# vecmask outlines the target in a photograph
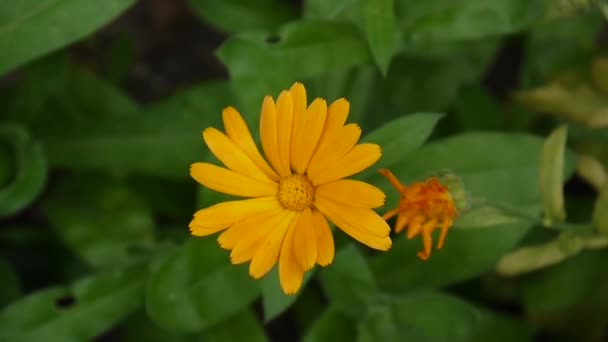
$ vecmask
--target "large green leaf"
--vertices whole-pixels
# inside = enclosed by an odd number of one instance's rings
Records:
[[[497,99],[493,98],[489,92],[478,85],[462,88],[455,100],[455,109],[454,113],[455,119],[458,123],[461,131],[499,130],[503,121],[502,113]]]
[[[366,35],[372,53],[376,63],[384,75],[387,73],[389,64],[397,45],[397,39],[395,23],[394,0],[365,0],[362,7],[363,17],[363,29]]]
[[[30,135],[26,129],[21,126],[12,124],[0,125],[0,147],[1,151],[0,166],[3,170],[2,184],[0,184],[0,217],[12,215],[23,209],[33,201],[41,191],[46,180],[47,172],[46,158],[41,147]]]
[[[358,176],[361,178],[368,178],[376,173],[377,168],[388,166],[401,160],[421,146],[431,133],[442,114],[432,113],[415,113],[390,121],[379,128],[369,133],[363,138],[363,142],[376,143],[382,147],[382,159],[373,167],[363,172]]]
[[[542,1],[514,0],[493,1],[481,0],[464,0],[456,2],[450,0],[428,1],[403,1],[397,1],[397,20],[405,41],[435,40],[433,41],[472,39],[495,35],[507,34],[523,30],[530,27],[542,19],[545,14],[546,10]]]
[[[276,96],[281,89],[287,89],[295,82],[332,71],[344,69],[367,62],[370,57],[365,41],[355,26],[349,23],[322,21],[298,21],[282,26],[275,37],[261,32],[242,33],[231,37],[217,50],[217,55],[227,67],[242,104],[244,114],[250,118],[250,123],[257,125],[257,117],[264,95]]]
[[[482,197],[504,206],[509,206],[522,212],[538,213],[540,206],[540,199],[538,175],[538,157],[542,147],[542,140],[536,137],[524,134],[478,133],[469,133],[449,138],[426,145],[408,157],[389,167],[404,183],[426,178],[431,174],[445,168],[449,169],[462,179],[466,190],[476,197]],[[423,262],[416,258],[416,251],[422,247],[419,239],[408,241],[402,236],[395,237],[395,244],[391,252],[377,256],[372,261],[372,269],[380,286],[397,291],[406,291],[418,288],[443,286],[476,276],[492,268],[497,259],[515,246],[530,227],[527,223],[514,223],[497,225],[491,229],[477,230],[452,230],[448,235],[444,249],[440,251],[435,251],[429,261]],[[376,180],[374,183],[384,188],[388,196],[387,209],[397,205],[398,193],[390,187],[386,181]],[[571,162],[566,173],[572,172]]]
[[[356,324],[354,320],[343,314],[343,312],[335,306],[329,305],[325,311],[319,316],[303,338],[303,342],[324,342],[347,341],[353,341],[356,336],[355,331],[352,327]]]
[[[357,340],[361,342],[386,340],[415,341],[431,341],[435,342],[446,341],[467,341],[474,335],[476,328],[480,325],[484,318],[481,312],[471,305],[459,299],[444,294],[431,292],[402,297],[390,297],[385,303],[370,308],[367,317],[361,321],[358,327],[359,336]]]
[[[288,295],[284,294],[279,281],[278,267],[276,267],[264,277],[261,282],[263,299],[263,306],[264,320],[267,322],[271,321],[277,317],[294,304],[301,294],[302,290],[293,295]],[[312,278],[315,271],[313,270],[305,274],[302,284],[303,289]]]
[[[5,308],[0,314],[0,341],[76,341],[91,340],[116,324],[122,319],[142,305],[144,284],[147,273],[147,269],[141,265],[136,265],[124,269],[120,269],[83,279],[66,288],[62,287],[55,287],[35,292]]]
[[[334,262],[330,268],[324,269],[321,273],[321,279],[324,290],[331,304],[346,314],[353,317],[359,317],[364,314],[371,299],[376,291],[376,286],[374,277],[365,258],[361,253],[354,245],[350,245],[342,249],[336,254]]]
[[[417,43],[424,40],[445,43],[450,40],[462,40],[514,33],[531,27],[541,21],[549,10],[542,1],[512,0],[497,1],[475,0],[463,0],[456,2],[449,0],[421,1],[394,0],[397,29],[402,36],[405,44]],[[385,13],[381,17],[388,21],[392,21],[391,14],[387,13],[385,6],[387,2],[379,5],[379,1],[357,0],[338,0],[334,1],[312,0],[306,0],[304,6],[304,14],[306,18],[325,19],[338,19],[359,22],[363,21],[367,15],[368,4],[374,4],[373,9],[379,13]]]
[[[465,189],[475,197],[482,197],[494,202],[519,208],[525,211],[531,205],[538,207],[540,202],[540,192],[538,170],[538,162],[543,143],[542,139],[528,134],[479,132],[461,134],[425,145],[412,154],[389,167],[401,181],[407,183],[418,180],[422,180],[446,168],[462,179]],[[397,193],[389,187],[387,181],[380,184],[387,190],[389,208],[394,206],[398,197]],[[569,175],[572,171],[574,166],[574,160],[568,159],[565,174]]]
[[[72,176],[55,185],[54,189],[44,202],[44,211],[54,229],[60,237],[70,248],[90,265],[94,267],[107,267],[122,263],[130,259],[129,251],[131,247],[150,245],[154,240],[154,223],[151,211],[139,197],[123,184],[105,179],[97,174],[87,174],[78,176]]]
[[[404,51],[393,58],[386,80],[376,81],[372,97],[375,101],[370,114],[366,118],[365,127],[376,127],[394,118],[402,116],[406,113],[427,112],[442,112],[448,109],[457,97],[462,87],[478,83],[490,64],[498,47],[497,40],[485,40],[469,42],[441,51],[432,51],[444,45],[431,45],[418,49]]]
[[[228,0],[224,1],[206,0],[189,0],[190,5],[195,11],[199,15],[207,22],[216,28],[224,32],[233,33],[256,30],[271,30],[288,21],[294,19],[296,15],[295,8],[290,7],[286,2],[277,0]]]
[[[601,278],[606,276],[605,266],[608,261],[608,252],[590,252],[586,251],[559,264],[531,275],[524,280],[523,295],[523,302],[527,313],[532,316],[536,316],[553,313],[568,309],[582,299],[598,286]],[[559,292],[559,296],[554,295]]]
[[[338,70],[326,73],[322,75],[311,78],[307,81],[307,89],[310,93],[326,98],[329,104],[336,99],[344,97],[350,102],[350,112],[348,118],[348,122],[361,123],[364,117],[375,104],[372,100],[374,96],[373,92],[377,75],[376,69],[372,66],[360,66],[344,70]]]
[[[448,234],[444,248],[440,250],[434,250],[428,261],[421,261],[415,254],[422,249],[422,239],[407,240],[404,235],[394,236],[394,245],[390,252],[377,256],[371,260],[371,266],[380,288],[393,292],[404,293],[415,290],[429,288],[433,289],[460,282],[477,276],[492,269],[501,256],[511,250],[523,237],[528,231],[530,227],[527,223],[514,223],[497,225],[487,229],[453,229]]]
[[[532,336],[532,329],[527,325],[525,321],[505,316],[492,313],[488,311],[484,311],[482,320],[468,342],[484,342],[488,341],[499,342],[509,342],[516,341],[520,342],[533,341]]]
[[[257,281],[249,277],[246,268],[230,264],[228,253],[220,248],[214,238],[193,238],[165,258],[151,275],[147,285],[146,301],[147,311],[150,316],[158,325],[167,330],[178,332],[188,332],[201,331],[221,322],[231,316],[244,310],[259,296],[260,292]]]
[[[222,342],[241,341],[264,342],[268,340],[262,326],[251,310],[246,310],[228,317],[201,333],[178,333],[166,331],[159,327],[153,322],[143,313],[135,315],[126,320],[120,329],[122,340],[126,341],[165,342],[169,341],[174,342]]]
[[[74,169],[102,169],[119,170],[176,179],[184,179],[188,177],[188,168],[191,163],[202,159],[205,154],[205,150],[201,137],[201,131],[208,126],[218,126],[221,121],[221,109],[230,104],[229,91],[226,82],[215,82],[201,85],[174,96],[162,102],[144,108],[142,112],[125,116],[119,120],[111,117],[100,120],[91,120],[79,127],[66,127],[60,134],[44,137],[44,142],[51,164],[58,167]]]
[[[255,316],[250,310],[246,310],[230,317],[220,323],[205,331],[200,341],[221,342],[244,341],[259,342],[269,341],[262,326]]]
[[[546,82],[547,78],[552,78],[558,72],[571,67],[577,67],[590,61],[597,48],[595,40],[605,22],[604,18],[596,11],[588,11],[578,15],[545,22],[531,30],[526,41],[523,71],[523,82],[525,86],[537,85]],[[561,2],[551,1],[556,4]]]
[[[0,51],[3,51],[0,61],[0,75],[39,56],[60,48],[84,37],[109,22],[131,6],[136,1],[132,0],[107,0],[93,6],[86,0],[22,0],[15,2],[3,2],[0,6]]]

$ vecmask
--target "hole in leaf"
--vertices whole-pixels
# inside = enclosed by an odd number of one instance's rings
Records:
[[[66,295],[56,299],[55,303],[58,308],[63,309],[67,309],[71,307],[75,304],[76,300],[74,296],[70,295]]]
[[[281,39],[280,36],[276,35],[271,35],[266,38],[266,42],[269,44],[275,44],[279,43]]]

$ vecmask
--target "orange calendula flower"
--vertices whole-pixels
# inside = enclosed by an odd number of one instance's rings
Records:
[[[371,209],[383,206],[385,195],[380,189],[361,181],[344,179],[369,167],[381,157],[381,148],[371,143],[357,144],[362,130],[355,124],[345,124],[349,111],[349,101],[340,98],[327,107],[325,99],[317,98],[308,106],[306,92],[302,83],[295,83],[291,88],[280,93],[275,103],[271,96],[264,97],[260,120],[260,135],[262,148],[268,162],[261,155],[244,120],[236,109],[227,106],[222,113],[226,134],[212,127],[203,130],[203,138],[210,150],[227,168],[201,162],[191,165],[190,174],[196,181],[213,190],[250,199],[223,202],[198,211],[189,225],[191,233],[197,237],[224,231],[218,238],[220,246],[231,251],[230,260],[235,264],[250,262],[249,274],[256,279],[266,275],[278,260],[280,283],[285,294],[295,294],[301,286],[304,273],[316,265],[327,266],[334,259],[334,241],[327,219],[350,236],[374,249],[387,250],[391,247],[390,228],[384,220]]]
[[[437,247],[439,250],[443,247],[447,233],[458,213],[453,199],[447,186],[441,184],[437,178],[433,177],[423,182],[418,182],[408,186],[402,185],[391,171],[387,169],[380,169],[379,172],[388,179],[393,186],[400,192],[400,199],[398,207],[387,212],[383,217],[385,221],[397,215],[395,230],[396,233],[400,233],[403,229],[407,227],[407,238],[411,239],[422,233],[423,243],[423,250],[417,253],[420,259],[426,260],[430,257],[432,248],[432,233],[440,227],[441,231]]]

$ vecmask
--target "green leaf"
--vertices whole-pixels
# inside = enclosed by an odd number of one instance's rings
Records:
[[[144,108],[142,112],[123,117],[119,121],[111,117],[101,120],[91,120],[73,130],[66,127],[62,133],[44,138],[44,143],[52,164],[58,167],[80,170],[97,170],[101,169],[118,170],[174,179],[188,179],[188,170],[191,163],[203,159],[206,152],[201,137],[201,131],[208,126],[219,126],[221,119],[221,109],[230,104],[229,91],[226,82],[210,82],[176,95],[162,102]]]
[[[432,292],[428,293],[421,293],[403,297],[391,297],[386,304],[370,308],[368,315],[358,326],[359,335],[357,341],[361,342],[387,340],[438,341],[468,341],[482,321],[483,317],[482,313],[473,306],[459,299],[444,294]]]
[[[489,94],[490,93],[478,85],[467,87],[462,89],[455,100],[455,108],[454,115],[459,124],[461,129],[467,131],[494,130],[500,130],[502,121],[501,113],[498,101]]]
[[[365,171],[358,176],[361,178],[368,178],[376,174],[378,168],[384,167],[391,165],[412,153],[421,146],[432,132],[433,129],[443,114],[431,113],[415,113],[391,121],[385,124],[381,127],[371,132],[364,137],[362,142],[375,143],[381,146],[382,150],[382,159],[372,168]]]
[[[346,98],[350,103],[350,110],[347,122],[362,123],[364,118],[370,107],[375,105],[373,89],[374,90],[377,73],[376,68],[371,66],[360,66],[344,70],[337,70],[306,80],[307,88],[311,94],[318,94],[324,98],[330,103],[339,98]]]
[[[236,33],[245,31],[264,30],[273,30],[282,24],[296,18],[296,11],[286,3],[278,0],[229,0],[225,1],[203,0],[189,0],[189,4],[195,11],[201,17],[215,28],[228,33]]]
[[[21,285],[18,277],[11,266],[4,260],[0,258],[0,308],[2,308],[8,303],[16,299],[20,296],[21,292]]]
[[[494,207],[490,205],[482,205],[470,209],[461,214],[455,224],[455,228],[464,229],[473,229],[493,227],[493,226],[503,224],[519,222],[523,221],[523,219],[505,211],[499,208]]]
[[[457,98],[461,88],[467,85],[476,84],[480,81],[493,59],[499,45],[497,40],[488,40],[469,42],[450,47],[441,51],[435,51],[439,45],[443,48],[444,44],[430,44],[426,46],[409,49],[393,58],[386,79],[377,81],[374,88],[375,92],[374,98],[382,98],[380,102],[376,101],[372,110],[374,115],[368,115],[365,127],[374,127],[407,113],[424,112],[442,112],[447,110]]]
[[[467,340],[469,342],[484,342],[488,341],[499,342],[510,342],[515,341],[522,342],[533,341],[531,328],[527,326],[526,322],[505,316],[492,313],[488,311],[484,311],[482,321],[477,328],[471,339]]]
[[[374,277],[365,258],[357,248],[352,244],[342,249],[335,255],[335,260],[331,267],[323,270],[321,273],[321,283],[326,294],[331,304],[346,314],[352,317],[358,317],[365,313],[368,305],[376,290],[376,286]]]
[[[356,21],[358,18],[359,13],[358,8],[362,1],[360,0],[337,0],[333,1],[315,0],[305,0],[303,6],[303,14],[305,18],[316,19],[327,19],[331,20],[342,19],[349,19]]]
[[[149,319],[144,310],[142,311],[130,316],[130,317],[123,321],[120,327],[122,341],[134,341],[157,342],[164,342],[168,341],[175,342],[193,342],[198,340],[189,334],[177,334],[165,331]]]
[[[495,203],[512,207],[519,211],[531,214],[538,213],[540,200],[538,173],[538,156],[542,146],[542,139],[524,134],[482,133],[469,133],[441,140],[424,146],[408,157],[389,167],[401,181],[407,184],[412,181],[426,178],[431,173],[447,168],[462,179],[465,189],[474,196],[486,198],[490,204]],[[397,291],[407,291],[424,287],[436,288],[474,277],[491,269],[500,256],[514,247],[529,229],[528,223],[515,223],[496,225],[492,229],[474,230],[466,229],[452,230],[448,235],[443,250],[435,251],[428,262],[423,262],[416,258],[416,251],[422,249],[422,242],[418,239],[407,241],[402,235],[395,238],[395,244],[390,253],[382,254],[372,259],[371,264],[378,283],[381,287]],[[373,183],[385,189],[388,197],[386,208],[396,207],[399,194],[389,186],[388,182],[377,178]],[[573,165],[568,164],[566,174],[571,172]],[[458,260],[459,267],[452,267],[454,260]],[[405,268],[409,272],[401,272]]]
[[[52,101],[63,96],[67,88],[68,79],[70,79],[71,73],[68,54],[64,51],[59,51],[48,56],[44,57],[32,62],[21,72],[23,75],[21,80],[17,84],[14,92],[7,106],[6,111],[8,120],[21,123],[30,127],[46,117],[45,113],[49,111],[56,112],[52,108],[53,106]],[[55,122],[50,119],[46,119],[41,125],[44,128],[48,122]],[[52,113],[55,115],[47,115],[57,120],[57,113]],[[37,132],[34,129],[34,135],[38,136]]]
[[[475,197],[482,197],[492,202],[514,207],[523,210],[537,207],[541,197],[539,189],[538,168],[538,161],[543,142],[540,138],[528,134],[514,133],[500,133],[480,132],[460,134],[428,144],[389,167],[400,180],[405,183],[426,178],[443,169],[448,169],[462,179],[465,189]],[[396,205],[398,195],[389,187],[388,182],[382,182],[381,186],[387,189],[388,200],[388,208]],[[567,159],[565,174],[570,175],[574,168],[574,160]]]
[[[371,59],[363,37],[354,25],[342,22],[314,21],[296,21],[281,27],[275,36],[260,32],[243,33],[233,36],[224,43],[216,52],[221,61],[227,66],[234,86],[241,99],[243,113],[254,127],[257,127],[257,118],[263,97],[267,95],[276,95],[280,90],[288,88],[296,81],[365,63]]]
[[[396,34],[394,4],[394,0],[365,0],[362,6],[363,18],[363,28],[370,46],[371,51],[376,63],[384,75],[387,73],[389,64],[396,47]]]
[[[604,18],[596,11],[587,11],[576,15],[544,22],[534,27],[529,33],[524,47],[523,84],[527,86],[537,85],[546,81],[560,71],[588,63],[597,50],[595,40],[605,22]],[[552,5],[566,2],[551,1]]]
[[[297,301],[302,292],[302,290],[293,295],[285,295],[281,287],[278,272],[278,267],[276,267],[261,280],[263,298],[263,313],[265,322],[270,322],[281,314]],[[313,277],[315,270],[305,273],[302,285],[303,289]]]
[[[158,216],[165,218],[170,218],[184,223],[184,218],[191,217],[196,209],[195,203],[198,188],[189,182],[181,182],[168,179],[136,175],[128,179],[129,188],[134,190],[146,203],[147,206]],[[200,189],[204,189],[201,185]]]
[[[149,316],[163,329],[176,332],[192,332],[205,330],[244,310],[259,296],[260,292],[257,282],[248,276],[247,269],[241,266],[231,265],[227,253],[219,247],[214,238],[193,238],[165,258],[151,275],[147,285],[146,298],[146,305]]]
[[[605,266],[608,262],[608,253],[604,251],[589,251],[568,259],[564,262],[531,275],[525,279],[523,289],[523,302],[527,313],[533,316],[554,313],[562,310],[566,310],[581,300],[595,288],[600,288],[600,281],[605,274]],[[559,292],[559,296],[554,295]]]
[[[489,36],[502,35],[521,31],[530,27],[543,19],[546,10],[542,1],[514,0],[495,1],[477,0],[465,0],[456,2],[449,0],[440,0],[431,2],[405,1],[397,2],[397,16],[400,29],[406,42],[412,41],[429,40],[437,41],[475,39]]]
[[[0,146],[2,146],[2,157],[0,166],[11,175],[4,175],[4,184],[0,184],[0,217],[13,215],[23,209],[33,201],[41,191],[46,180],[47,172],[46,158],[40,145],[30,137],[29,133],[21,126],[12,124],[0,125]]]
[[[108,0],[94,6],[85,0],[23,0],[16,4],[5,2],[0,6],[0,43],[0,51],[4,51],[0,59],[0,75],[39,56],[61,48],[90,34],[127,10],[136,1],[132,0]]]
[[[115,270],[83,279],[76,282],[68,288],[58,287],[50,288],[36,292],[6,307],[0,314],[0,339],[4,341],[38,341],[51,339],[55,341],[76,341],[91,340],[112,327],[129,314],[134,311],[142,305],[144,283],[148,270],[140,264],[126,268]]]
[[[134,246],[150,246],[154,240],[154,221],[152,213],[142,200],[127,187],[119,182],[109,180],[94,174],[86,174],[78,176],[71,176],[59,183],[45,200],[43,204],[44,211],[50,223],[62,240],[78,255],[88,264],[94,267],[106,267],[127,262],[131,256],[130,248]]]
[[[205,331],[202,341],[219,342],[245,341],[258,342],[264,342],[268,340],[263,328],[255,316],[250,310],[246,310],[224,320],[219,324]]]
[[[330,304],[324,312],[319,316],[312,327],[307,332],[303,339],[304,342],[324,342],[347,341],[353,341],[356,337],[353,327],[355,323],[352,319],[343,314],[341,310]]]
[[[593,223],[598,231],[602,234],[608,235],[608,183],[605,183],[601,190],[597,199],[594,206],[593,217]]]
[[[564,167],[565,151],[567,135],[567,126],[564,125],[554,130],[545,141],[540,158],[540,187],[545,216],[545,221],[549,224],[555,221],[559,222],[565,220],[566,216],[564,201],[563,183],[564,181]]]
[[[394,236],[394,245],[390,252],[373,258],[370,262],[372,270],[380,288],[392,292],[405,293],[420,289],[436,289],[476,277],[492,269],[501,256],[516,246],[530,228],[529,224],[521,223],[495,225],[490,229],[454,229],[448,234],[444,248],[433,252],[429,260],[424,262],[417,258],[416,253],[423,248],[421,239],[406,240],[405,236]],[[456,262],[459,267],[453,267]]]

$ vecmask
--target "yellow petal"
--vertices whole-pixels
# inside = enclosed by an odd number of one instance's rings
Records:
[[[344,126],[348,116],[350,108],[350,103],[344,98],[340,98],[331,103],[328,109],[328,114],[325,132],[331,133]]]
[[[325,168],[328,163],[342,157],[354,147],[359,139],[361,134],[361,128],[356,124],[350,124],[343,127],[319,142],[317,148],[312,157],[307,169],[307,175],[315,175]]]
[[[341,179],[332,182],[323,184],[317,187],[315,191],[315,196],[321,196],[341,204],[358,207],[369,208],[376,208],[384,205],[385,195],[381,190],[374,186],[367,183],[355,180],[345,179]]]
[[[293,114],[293,100],[290,91],[283,91],[279,96],[276,104],[278,139],[278,146],[280,165],[282,171],[281,175],[285,176],[286,175],[291,175],[290,162],[291,142],[292,138]]]
[[[279,260],[279,277],[281,286],[285,294],[295,294],[300,289],[303,279],[304,271],[298,262],[293,252],[294,235],[296,220],[293,220],[287,231],[281,250]]]
[[[195,219],[192,219],[188,227],[190,231],[193,236],[205,236],[213,234],[224,229],[226,228],[224,227],[217,227],[219,226],[211,227],[205,227],[201,226],[197,223]]]
[[[282,169],[279,153],[278,138],[278,127],[276,106],[272,97],[266,96],[263,101],[260,119],[260,137],[264,154],[274,170],[281,176],[287,176]]]
[[[380,250],[387,250],[391,248],[392,243],[389,237],[390,228],[386,222],[371,209],[357,208],[337,204],[322,197],[317,197],[315,201],[315,207],[320,211],[339,228],[349,235],[362,243],[367,245],[372,248]]]
[[[237,110],[232,107],[228,107],[223,110],[222,116],[227,136],[248,155],[251,160],[270,178],[277,181],[279,178],[278,174],[270,167],[257,148],[245,121]]]
[[[298,131],[298,135],[293,138],[295,138],[293,144],[295,157],[292,158],[295,170],[298,174],[304,174],[305,171],[316,148],[324,126],[326,118],[327,106],[325,100],[318,98],[316,98],[305,113],[305,119]]]
[[[311,269],[315,264],[317,257],[317,248],[315,232],[314,230],[311,210],[308,208],[301,212],[301,216],[299,221],[295,228],[293,246],[294,254],[301,267],[306,271]]]
[[[232,250],[230,257],[233,264],[238,264],[246,262],[252,259],[260,249],[264,247],[264,243],[268,237],[276,231],[280,224],[287,215],[291,215],[291,211],[283,210],[277,214],[271,215],[260,215],[261,217],[256,220],[254,219],[248,220],[249,231],[240,238]]]
[[[293,124],[292,139],[295,139],[303,133],[306,119],[307,97],[305,86],[301,83],[297,82],[292,85],[290,89],[293,100]],[[296,144],[294,140],[291,147],[291,166],[295,171],[295,164],[297,159],[297,155],[295,153],[295,148]]]
[[[194,219],[198,227],[209,229],[219,228],[220,230],[230,226],[248,216],[263,212],[281,208],[281,207],[275,196],[270,197],[263,197],[243,200],[223,202],[200,210],[195,213]]]
[[[254,197],[275,196],[278,190],[278,184],[271,181],[262,181],[250,178],[230,170],[212,164],[199,162],[191,165],[190,174],[196,181],[205,186],[216,191],[232,195],[247,197]]]
[[[381,150],[379,146],[375,144],[363,143],[365,144],[359,144],[354,147],[341,158],[328,162],[325,168],[313,175],[309,174],[309,177],[311,181],[315,186],[350,176],[362,171],[375,163],[381,157]]]
[[[322,266],[326,266],[332,263],[334,257],[335,249],[333,237],[331,230],[324,216],[317,210],[313,210],[312,215],[312,227],[315,233],[317,248],[317,263]]]
[[[233,171],[252,178],[264,181],[272,181],[249,157],[249,156],[230,139],[220,131],[214,128],[208,128],[203,131],[203,139],[211,151],[225,166]]]
[[[296,219],[296,212],[286,210],[281,219],[274,228],[272,232],[265,238],[263,243],[259,247],[251,262],[249,269],[249,273],[253,278],[258,279],[264,276],[272,269],[276,262],[288,228],[290,225],[292,220]]]
[[[252,232],[253,227],[258,227],[262,225],[271,218],[275,216],[281,215],[284,210],[282,206],[278,205],[278,206],[257,212],[247,216],[237,221],[227,229],[218,237],[218,241],[221,247],[229,250],[233,249],[240,240],[249,236]]]

